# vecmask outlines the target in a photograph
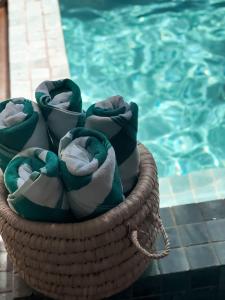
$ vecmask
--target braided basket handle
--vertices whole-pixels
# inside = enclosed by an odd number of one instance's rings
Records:
[[[156,220],[159,230],[159,231],[162,235],[165,247],[166,248],[162,251],[158,252],[150,252],[142,247],[139,242],[138,237],[138,231],[142,232],[146,234],[148,233],[138,230],[133,230],[131,233],[131,240],[137,249],[142,253],[148,257],[152,259],[160,259],[168,255],[170,250],[170,245],[167,233],[166,232],[161,220],[159,216],[155,216]]]

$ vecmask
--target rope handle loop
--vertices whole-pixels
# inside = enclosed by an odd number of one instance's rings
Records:
[[[170,244],[169,239],[161,220],[159,216],[156,216],[154,217],[157,224],[158,230],[162,235],[165,247],[164,250],[157,252],[151,252],[142,247],[138,239],[138,232],[140,232],[149,236],[148,233],[145,232],[141,230],[136,229],[131,231],[131,240],[137,249],[142,253],[148,257],[152,259],[156,259],[157,260],[162,258],[168,255],[170,250]]]

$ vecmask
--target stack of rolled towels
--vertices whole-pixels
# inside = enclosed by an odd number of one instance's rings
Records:
[[[126,195],[130,193],[136,184],[139,173],[139,154],[137,146],[138,116],[138,105],[132,102],[128,103],[120,96],[114,96],[91,105],[85,113],[82,108],[82,100],[80,88],[70,78],[56,81],[44,81],[36,89],[35,95],[37,103],[23,98],[16,98],[0,102],[0,166],[4,174],[4,182],[9,193],[7,201],[11,209],[20,216],[29,220],[45,222],[78,222],[94,218],[105,213],[125,200]]]

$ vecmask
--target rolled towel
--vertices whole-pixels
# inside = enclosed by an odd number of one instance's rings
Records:
[[[28,219],[35,221],[60,222],[64,222],[71,221],[71,213],[64,190],[62,182],[59,176],[59,161],[57,155],[50,151],[39,148],[30,148],[21,152],[12,159],[8,165],[4,174],[4,182],[9,192],[8,199],[8,203],[12,210],[22,217]]]
[[[128,103],[120,96],[114,96],[90,106],[86,113],[86,120],[85,127],[103,132],[107,137],[114,148],[122,182],[124,193],[128,193],[136,183],[139,171],[139,154],[137,146],[138,115],[138,105],[132,102]]]
[[[31,147],[39,147],[49,149],[49,139],[47,133],[47,128],[45,122],[39,109],[36,103],[26,99],[22,98],[15,98],[0,102],[0,167],[4,170],[11,159],[19,152],[24,149]]]
[[[59,140],[71,129],[79,126],[83,126],[85,118],[85,115],[82,111],[82,102],[81,93],[79,87],[72,80],[68,79],[62,79],[64,80],[50,81],[45,81],[40,84],[36,89],[35,96],[38,103],[46,121],[47,121],[49,132],[55,149],[58,149]]]
[[[124,198],[120,179],[116,162],[115,153],[113,148],[106,137],[103,134],[96,131],[83,128],[79,128],[69,131],[61,140],[59,146],[59,152],[61,175],[67,190],[67,197],[71,208],[75,216],[79,220],[92,218],[104,213],[122,202]]]

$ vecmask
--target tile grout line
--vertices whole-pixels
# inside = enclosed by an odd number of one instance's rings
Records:
[[[47,62],[49,71],[49,75],[51,79],[53,77],[52,72],[52,71],[49,58],[49,54],[48,41],[47,43],[48,36],[46,28],[46,21],[47,15],[45,14],[44,13],[43,0],[40,1],[41,5],[42,21],[44,31],[44,35],[45,39],[44,37],[45,50],[47,58]]]

